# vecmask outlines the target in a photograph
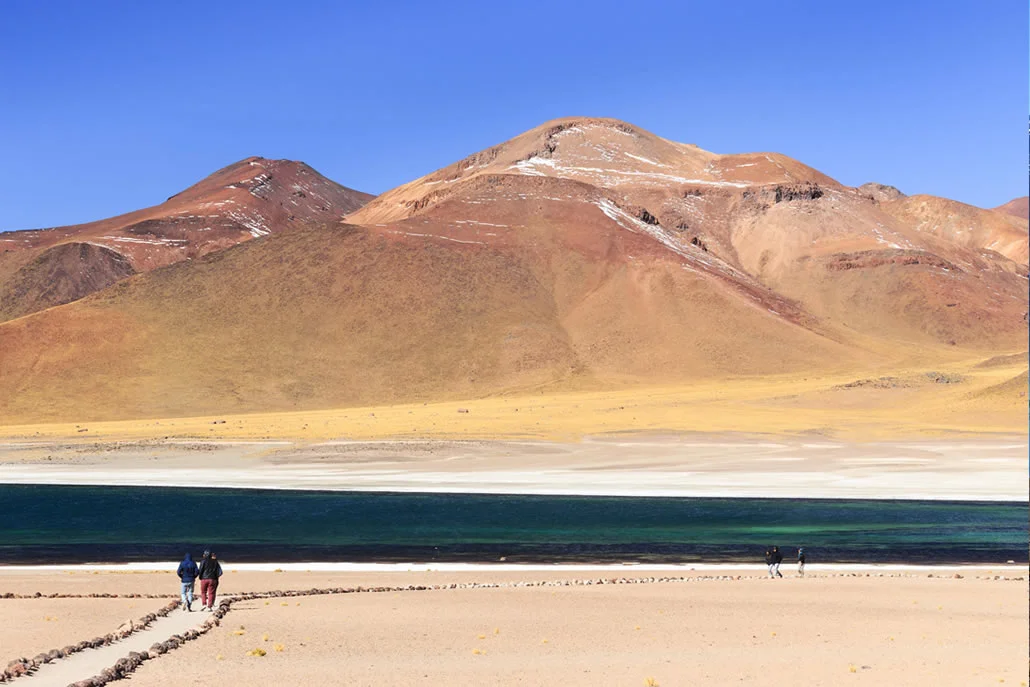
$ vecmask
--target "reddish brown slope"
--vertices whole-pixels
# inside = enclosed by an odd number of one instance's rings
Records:
[[[98,251],[80,251],[61,248],[67,243],[90,244],[122,257],[133,271],[145,271],[187,259],[191,259],[270,233],[337,219],[366,203],[372,196],[336,184],[301,162],[253,157],[228,166],[159,205],[101,221],[51,229],[13,232],[0,235],[0,320],[74,300],[108,284],[113,273],[97,262]],[[43,273],[65,274],[68,286],[55,290],[37,282]],[[75,262],[74,256],[81,254],[82,260]]]
[[[994,210],[1030,221],[1030,197],[1024,196],[1012,200],[993,209]]]
[[[660,138],[626,123],[605,119],[571,118],[552,122],[386,193],[346,218],[377,230],[392,231],[399,222],[442,240],[467,237],[469,228],[501,226],[483,241],[516,240],[545,213],[559,218],[562,236],[587,236],[601,202],[623,230],[650,239],[650,250],[717,278],[725,288],[754,299],[755,304],[779,314],[807,312],[806,327],[847,339],[856,333],[916,343],[951,343],[990,348],[1024,338],[1023,317],[1027,307],[1025,272],[1026,232],[1019,233],[1016,219],[937,198],[924,204],[935,212],[934,222],[914,211],[926,197],[906,198],[893,188],[876,185],[853,190],[792,159],[772,154],[720,155]],[[503,189],[512,202],[500,203],[490,189]],[[957,228],[971,221],[979,228],[971,233]]]
[[[124,256],[108,248],[90,243],[61,243],[44,251],[29,263],[17,271],[8,282],[3,296],[0,300],[0,321],[10,319],[58,305],[74,301],[96,291],[102,290],[119,280],[136,272]]]

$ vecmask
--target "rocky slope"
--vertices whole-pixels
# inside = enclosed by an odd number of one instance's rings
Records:
[[[79,301],[0,324],[0,421],[164,416],[330,407],[465,398],[525,390],[681,384],[702,378],[843,372],[895,364],[1026,350],[1026,222],[941,199],[904,196],[881,186],[852,189],[801,163],[777,154],[720,155],[666,140],[615,119],[558,119],[384,194],[350,213],[344,220],[285,231],[120,281]],[[240,192],[260,197],[263,180],[253,177]]]
[[[378,197],[346,219],[378,231],[411,231],[444,239],[520,242],[543,217],[554,232],[588,243],[605,222],[650,239],[650,251],[704,273],[795,323],[802,312],[845,339],[854,333],[913,342],[975,345],[987,336],[1013,341],[1023,336],[1022,317],[1026,307],[1027,222],[943,199],[921,196],[908,198],[892,187],[872,183],[854,190],[797,161],[775,154],[720,155],[666,140],[617,120],[574,118],[551,122]]]
[[[0,234],[0,321],[76,300],[130,273],[146,271],[220,250],[270,233],[335,220],[363,205],[373,197],[330,181],[302,162],[251,157],[222,169],[157,206],[100,221],[80,225]]]

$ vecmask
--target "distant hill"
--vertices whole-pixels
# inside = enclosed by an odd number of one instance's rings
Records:
[[[1024,196],[1012,200],[993,209],[1025,220],[1030,219],[1030,197]]]
[[[108,286],[127,275],[194,258],[276,231],[335,220],[360,207],[374,196],[349,189],[327,179],[302,162],[251,157],[222,169],[159,205],[97,222],[49,229],[12,232],[0,235],[0,321],[73,301]]]
[[[352,406],[479,397],[507,392],[679,384],[694,380],[871,369],[896,362],[1025,350],[1027,302],[1026,221],[943,199],[848,187],[802,163],[774,153],[722,155],[663,139],[617,119],[557,119],[370,200],[338,221],[312,221],[285,232],[270,217],[255,240],[123,279],[115,255],[90,255],[113,284],[78,301],[0,324],[0,421],[5,423],[63,419],[110,419]]]

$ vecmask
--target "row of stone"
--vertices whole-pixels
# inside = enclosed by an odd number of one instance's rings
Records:
[[[125,624],[113,632],[88,640],[83,640],[76,644],[38,654],[32,658],[19,658],[11,661],[0,675],[0,683],[9,681],[37,670],[41,666],[90,648],[97,648],[108,645],[125,638],[136,632],[146,628],[158,618],[166,616],[179,605],[179,601],[173,601],[155,612],[146,615],[137,620]]]
[[[448,589],[538,586],[568,586],[606,584],[707,581],[721,581],[753,579],[768,579],[764,575],[699,575],[675,577],[643,577],[560,580],[537,582],[465,583],[454,583],[443,585],[410,585],[406,587],[371,587],[339,588],[268,592],[282,596],[349,593],[357,591],[444,590]],[[17,594],[8,592],[0,595],[0,599],[80,599],[84,598],[109,599],[169,599],[177,597],[171,594],[105,593],[75,594],[49,593]],[[807,576],[824,578],[839,577],[918,578],[923,574],[896,572],[887,573],[857,572],[810,572]],[[1000,575],[975,575],[970,579],[1005,581],[1024,581],[1028,577]],[[966,576],[959,573],[947,574],[928,573],[924,577],[962,579]],[[245,594],[232,595],[238,597]]]
[[[102,687],[110,683],[127,677],[146,661],[156,658],[161,655],[178,648],[187,642],[195,640],[220,624],[222,618],[230,610],[233,599],[223,599],[214,611],[198,628],[188,630],[180,634],[176,634],[161,642],[154,643],[146,652],[130,652],[127,656],[120,659],[112,666],[103,670],[98,674],[92,677],[72,683],[69,687]]]
[[[556,587],[633,584],[642,584],[755,579],[755,576],[728,575],[699,575],[691,576],[632,577],[479,583],[475,582],[423,585],[317,588],[305,590],[278,590],[236,594],[223,599],[210,617],[199,627],[155,644],[146,652],[133,652],[92,678],[74,683],[71,687],[98,687],[123,678],[135,670],[145,661],[159,656],[201,636],[220,623],[235,602],[260,599],[355,593],[374,593],[412,591],[433,591],[465,589]],[[19,659],[11,663],[0,677],[1,683],[37,669],[41,665],[87,648],[107,645],[146,627],[158,617],[166,615],[179,606],[177,599],[156,612],[113,633],[29,659]],[[811,577],[920,577],[911,573],[822,573]],[[977,576],[976,579],[997,580],[1025,580],[1021,577],[995,576]],[[60,598],[119,598],[119,594],[96,597],[92,595],[68,595]],[[929,573],[927,577],[946,577],[963,578],[962,574],[940,575]],[[4,598],[43,598],[40,593],[34,595],[14,597],[5,594]],[[125,598],[138,598],[138,595],[125,595]]]
[[[31,598],[44,599],[67,598],[116,598],[139,599],[155,599],[176,598],[171,594],[152,594],[130,593],[125,594],[107,593],[71,594],[55,592],[47,594],[36,592],[32,594],[22,595],[7,592],[0,595],[0,599],[20,599]]]

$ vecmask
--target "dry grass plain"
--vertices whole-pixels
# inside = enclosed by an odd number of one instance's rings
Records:
[[[878,370],[864,374],[794,375],[702,381],[689,385],[598,391],[504,395],[462,401],[357,407],[326,410],[99,422],[0,426],[0,438],[132,440],[174,438],[323,440],[337,438],[360,440],[417,438],[456,439],[527,439],[575,440],[586,436],[625,432],[668,432],[812,435],[856,441],[943,436],[1007,434],[1025,435],[1027,407],[1027,354],[1023,353]]]

